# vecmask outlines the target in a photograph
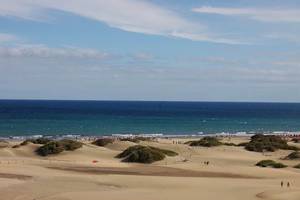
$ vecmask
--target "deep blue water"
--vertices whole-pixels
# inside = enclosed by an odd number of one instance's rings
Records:
[[[300,104],[292,103],[232,103],[210,102],[156,102],[134,101],[57,101],[23,100],[0,100],[0,136],[23,135],[43,134],[47,135],[68,134],[97,135],[107,135],[119,133],[152,133],[175,134],[194,134],[199,132],[208,133],[231,132],[262,132],[285,131],[300,131]]]

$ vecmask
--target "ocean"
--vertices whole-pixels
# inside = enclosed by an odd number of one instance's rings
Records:
[[[64,135],[68,134],[89,135],[132,134],[169,134],[173,135],[194,134],[204,133],[204,134],[245,132],[250,133],[262,133],[284,131],[295,132],[300,130],[300,103],[242,103],[220,102],[187,102],[133,101],[69,101],[35,100],[0,100],[0,136],[56,135]]]

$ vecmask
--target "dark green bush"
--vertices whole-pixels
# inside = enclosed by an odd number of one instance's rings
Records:
[[[287,167],[287,166],[281,163],[276,162],[272,160],[264,160],[260,161],[255,165],[261,167],[266,167],[279,168],[283,168]]]
[[[266,151],[273,152],[279,149],[290,150],[297,150],[298,148],[293,146],[289,146],[287,143],[287,141],[283,140],[280,136],[272,135],[266,135],[258,134],[253,136],[252,135],[250,142],[245,145],[245,149],[250,151],[261,152]]]
[[[28,139],[24,141],[21,143],[19,144],[22,146],[29,144],[27,143],[40,144],[47,144],[49,142],[53,141],[53,140],[46,138],[45,138],[41,137],[43,138],[32,139]]]
[[[172,151],[158,148],[149,146],[136,145],[128,148],[121,153],[116,156],[118,158],[125,158],[121,161],[125,162],[129,162],[148,163],[152,163],[156,161],[163,160],[167,154],[169,156],[174,156],[178,155],[177,153]]]
[[[53,141],[51,142],[50,142],[42,146],[37,149],[37,153],[42,156],[46,156],[52,154],[58,154],[64,151],[64,146],[61,142],[57,141]]]
[[[30,143],[30,141],[28,140],[26,140],[24,141],[19,144],[20,146],[24,146]]]
[[[66,139],[62,139],[64,140],[58,141],[63,145],[64,149],[64,150],[69,151],[73,151],[77,149],[82,147],[83,144],[80,142],[72,140]]]
[[[151,138],[147,137],[129,137],[125,138],[121,138],[120,141],[127,141],[131,142],[138,143],[141,141],[151,141]]]
[[[102,146],[100,147],[106,146],[106,145],[114,142],[114,139],[110,138],[100,138],[96,140],[91,143],[97,146]]]
[[[249,142],[243,142],[236,145],[239,146],[245,147],[248,143]]]
[[[296,151],[291,153],[284,159],[294,160],[295,159],[300,159],[300,152],[299,151]]]
[[[81,142],[65,139],[58,141],[52,141],[47,143],[40,147],[36,150],[37,153],[42,156],[46,156],[52,154],[58,154],[64,151],[73,151],[77,149],[82,147],[82,143],[79,143]]]
[[[288,166],[282,163],[274,163],[272,167],[275,168],[285,168]]]
[[[207,136],[205,137],[204,137],[201,139],[197,141],[192,141],[188,144],[191,146],[200,146],[209,147],[218,146],[222,144],[216,137],[211,137]]]
[[[238,146],[238,145],[234,143],[230,143],[226,142],[221,144],[224,144],[222,145],[229,146]]]
[[[166,155],[171,157],[176,156],[179,154],[175,152],[170,150],[162,149],[150,146],[149,147],[153,150],[155,150],[160,152]]]
[[[32,139],[28,140],[32,143],[37,144],[48,144],[46,143],[53,141],[51,139],[45,138],[38,138],[36,139]]]

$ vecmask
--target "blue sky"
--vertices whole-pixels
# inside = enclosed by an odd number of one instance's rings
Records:
[[[296,0],[281,1],[277,0],[187,0],[183,1],[175,0],[65,0],[0,0],[0,99],[84,99],[107,100],[173,100],[196,101],[277,101],[300,102],[300,2]]]

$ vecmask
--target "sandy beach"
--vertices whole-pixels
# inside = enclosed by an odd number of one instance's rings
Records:
[[[189,139],[158,139],[158,141],[147,141],[139,142],[143,145],[148,145],[173,150],[180,155],[173,157],[168,157],[161,161],[150,164],[142,164],[126,163],[114,157],[120,152],[136,143],[125,141],[117,141],[104,147],[99,147],[86,142],[83,147],[71,152],[64,152],[58,155],[43,157],[37,155],[34,150],[41,145],[31,144],[17,148],[10,148],[17,142],[10,142],[10,147],[0,148],[0,186],[1,200],[92,200],[100,199],[115,200],[164,200],[168,199],[179,200],[187,198],[191,200],[195,199],[252,200],[256,199],[277,200],[295,200],[300,198],[300,170],[292,167],[300,162],[298,161],[282,160],[292,151],[286,150],[280,150],[270,153],[260,153],[247,151],[242,147],[231,146],[205,147],[191,147],[182,143]],[[281,162],[289,166],[283,169],[263,168],[255,166],[257,162],[264,159],[270,159]],[[245,137],[233,137],[229,142],[239,143],[250,139]],[[209,165],[204,165],[204,161],[210,161]],[[279,186],[282,180],[284,183],[284,187]],[[290,187],[285,186],[290,181]]]

